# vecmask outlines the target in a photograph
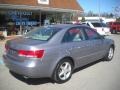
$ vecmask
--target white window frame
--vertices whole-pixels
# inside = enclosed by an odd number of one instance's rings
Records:
[[[48,5],[49,4],[49,0],[38,0],[38,4],[47,4]]]

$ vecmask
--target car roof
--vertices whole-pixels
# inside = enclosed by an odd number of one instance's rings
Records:
[[[102,23],[104,22],[96,21],[88,21],[84,22],[81,23]]]
[[[85,25],[79,24],[81,25],[77,24],[58,24],[54,25],[47,26],[49,27],[54,27],[64,29],[64,28],[77,27],[78,26],[85,27]]]

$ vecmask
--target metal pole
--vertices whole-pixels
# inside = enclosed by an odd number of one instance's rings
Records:
[[[99,14],[99,20],[101,16],[100,11],[100,0],[98,0],[98,4]]]
[[[22,33],[22,15],[20,10],[20,36]]]
[[[39,13],[39,24],[41,27],[41,10]]]

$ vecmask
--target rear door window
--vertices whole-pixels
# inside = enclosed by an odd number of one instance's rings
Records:
[[[68,30],[65,34],[63,38],[62,42],[79,42],[85,39],[82,31],[80,28],[72,28]]]

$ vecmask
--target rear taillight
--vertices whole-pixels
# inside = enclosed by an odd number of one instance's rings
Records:
[[[18,53],[19,56],[27,57],[36,58],[42,58],[44,54],[44,50],[19,50]]]

